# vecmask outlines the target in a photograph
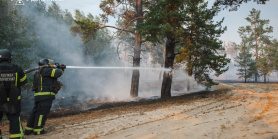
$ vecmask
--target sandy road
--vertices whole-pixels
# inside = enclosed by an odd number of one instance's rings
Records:
[[[269,91],[265,85],[253,87],[250,90],[246,89],[238,90],[237,88],[243,87],[239,84],[235,84],[235,86],[229,86],[233,89],[224,96],[217,98],[208,98],[199,100],[186,106],[176,106],[168,109],[167,113],[172,113],[172,115],[164,118],[157,121],[145,124],[142,126],[135,127],[102,137],[103,138],[156,138],[166,138],[164,139],[173,138],[222,138],[261,138],[278,138],[278,115],[277,102],[278,102],[277,95],[278,91]],[[271,89],[272,90],[276,90],[276,85]],[[255,92],[256,91],[261,91],[261,93]]]
[[[278,84],[238,84],[222,84],[214,88],[219,91],[207,92],[202,94],[178,97],[167,100],[161,100],[141,103],[99,110],[83,113],[78,115],[49,119],[46,128],[48,130],[47,134],[39,136],[29,135],[24,138],[31,139],[74,139],[78,138],[83,139],[91,139],[95,138],[108,139],[120,139],[124,138],[129,139],[144,139],[153,138],[166,139],[173,138],[177,139],[192,138],[196,139],[207,138],[213,139],[217,138],[221,139],[226,138],[248,138],[252,139],[256,138],[260,139],[265,138],[273,139],[278,138]]]

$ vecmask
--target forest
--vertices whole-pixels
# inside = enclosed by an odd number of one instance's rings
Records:
[[[48,6],[43,2],[32,2],[24,1],[25,6],[17,6],[15,2],[9,1],[1,0],[0,28],[1,36],[0,48],[7,49],[13,52],[13,62],[19,64],[23,69],[27,69],[37,66],[37,61],[41,58],[50,58],[67,65],[82,66],[126,66],[139,67],[145,63],[149,62],[149,67],[159,67],[173,69],[177,69],[179,64],[185,64],[185,68],[183,69],[189,78],[193,78],[197,83],[209,88],[217,83],[210,76],[218,76],[226,72],[229,68],[230,59],[226,55],[223,43],[219,38],[225,31],[227,27],[222,25],[224,18],[218,21],[214,21],[214,17],[220,12],[224,10],[229,10],[234,13],[239,8],[241,3],[250,2],[246,0],[232,0],[234,1],[216,0],[210,8],[207,1],[201,0],[196,1],[188,0],[175,0],[171,1],[161,0],[138,0],[134,1],[124,0],[103,0],[99,6],[104,13],[100,15],[86,14],[80,10],[76,9],[75,13],[71,13],[67,10],[61,9],[57,3],[53,2]],[[239,54],[235,58],[237,69],[237,75],[245,81],[258,82],[258,77],[263,77],[265,83],[268,75],[277,70],[277,55],[278,47],[277,40],[268,35],[274,30],[269,24],[269,20],[259,16],[261,11],[253,9],[246,19],[250,24],[239,28],[238,32],[242,40],[240,44],[234,45]],[[172,72],[165,72],[158,76],[163,76],[161,88],[161,98],[171,97]],[[138,96],[140,74],[140,70],[132,70],[130,82],[130,95],[134,97]],[[116,24],[113,26],[106,24],[112,16],[117,18]],[[28,76],[28,82],[26,89],[32,86],[32,76]],[[68,80],[72,77],[66,76],[64,79],[66,84],[76,84],[76,82],[68,83]],[[68,71],[78,76],[76,78],[84,75],[80,72]],[[265,0],[257,0],[257,4],[265,4]],[[98,72],[97,74],[104,78],[106,73]],[[112,32],[108,28],[113,28],[118,31]]]
[[[278,20],[273,17],[277,12],[277,1],[273,0],[84,0],[80,1],[68,0],[0,0],[0,49],[8,49],[12,55],[11,63],[19,65],[25,72],[26,76],[22,73],[11,73],[1,70],[1,74],[16,77],[15,84],[11,84],[4,81],[0,82],[0,94],[4,95],[1,100],[0,111],[0,138],[57,139],[67,138],[72,139],[134,139],[189,138],[222,139],[226,138],[247,139],[278,138],[278,86],[277,82],[278,70],[278,37],[276,29]],[[9,64],[9,59],[3,59],[0,54],[0,64]],[[53,60],[56,66],[41,62],[42,57],[49,62]],[[5,111],[12,109],[14,113]],[[7,117],[3,117],[4,112]]]

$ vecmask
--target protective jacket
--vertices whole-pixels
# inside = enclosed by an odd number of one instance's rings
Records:
[[[36,102],[48,99],[54,100],[59,87],[57,79],[59,77],[63,74],[63,71],[60,69],[49,68],[45,68],[38,71],[34,74],[34,78],[33,91],[35,91],[35,102]]]
[[[3,111],[7,113],[14,113],[17,111],[18,111],[16,107],[17,104],[21,98],[21,90],[20,86],[24,85],[27,81],[26,76],[23,71],[21,67],[5,61],[0,63],[0,111]]]
[[[10,122],[10,138],[15,138],[15,139],[19,138],[22,139],[23,135],[23,129],[21,123],[20,117],[21,107],[20,98],[21,100],[21,90],[20,86],[24,85],[27,81],[26,76],[20,66],[15,65],[10,63],[10,62],[5,61],[0,63],[0,122],[5,112]],[[0,131],[0,135],[1,137],[1,133]]]

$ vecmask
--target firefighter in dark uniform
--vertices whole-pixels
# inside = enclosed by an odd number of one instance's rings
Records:
[[[0,49],[0,120],[1,122],[4,112],[8,118],[10,122],[10,128],[9,130],[11,139],[22,139],[24,134],[23,131],[20,118],[21,106],[21,87],[19,86],[23,86],[27,81],[26,76],[23,71],[21,67],[17,65],[11,63],[12,57],[11,52],[6,49]],[[1,130],[0,131],[0,139],[2,139]]]
[[[52,104],[52,103],[55,98],[56,93],[58,92],[61,87],[61,83],[57,80],[63,73],[64,69],[48,68],[45,68],[38,70],[34,75],[33,91],[35,91],[35,104],[31,114],[27,122],[27,124],[25,130],[25,135],[28,135],[32,133],[35,135],[44,134],[45,132],[44,128],[43,128],[47,119],[47,115],[49,114]],[[52,60],[43,58],[38,63],[39,66],[47,65],[51,64]]]

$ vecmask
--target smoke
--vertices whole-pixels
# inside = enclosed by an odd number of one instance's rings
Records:
[[[50,58],[56,62],[70,66],[128,66],[128,64],[124,64],[123,61],[118,59],[116,49],[117,44],[108,43],[108,46],[102,46],[110,49],[107,52],[107,49],[100,51],[95,56],[85,56],[84,47],[86,47],[79,36],[75,37],[71,35],[70,28],[71,26],[53,17],[42,14],[38,12],[37,6],[33,4],[29,4],[26,2],[25,8],[23,10],[33,22],[32,26],[32,30],[38,36],[37,41],[33,46],[34,50],[28,54],[38,60],[41,58]],[[122,101],[131,101],[135,99],[130,97],[130,90],[132,70],[106,69],[65,69],[64,75],[58,79],[63,83],[63,87],[56,96],[57,101],[61,104],[62,107],[68,107],[72,105],[77,105],[79,104],[83,106],[88,103],[98,103]],[[139,96],[141,98],[145,98],[160,97],[163,71],[154,71],[148,70],[150,71],[140,71]],[[173,96],[200,90],[204,89],[204,87],[198,86],[194,79],[190,78],[182,70],[176,70],[173,76]],[[187,92],[187,85],[190,81],[191,90]],[[57,109],[58,105],[54,103],[53,109]],[[94,57],[98,57],[100,61],[94,61]],[[147,61],[145,58],[141,61]],[[34,67],[37,66],[34,62]],[[32,74],[27,75],[32,77]],[[150,65],[149,63],[144,66]]]
[[[240,81],[242,80],[238,78],[240,77],[235,73],[238,73],[237,69],[239,68],[234,65],[237,63],[233,62],[234,57],[233,59],[232,57],[230,64],[229,62],[226,67],[229,67],[229,70],[225,72],[219,76],[217,77],[213,75],[212,78],[217,81],[218,80],[225,80],[236,81]]]
[[[237,72],[238,67],[234,66],[237,64],[235,60],[236,56],[238,55],[238,51],[236,49],[236,43],[232,42],[228,42],[226,45],[224,41],[223,48],[225,49],[218,52],[222,55],[224,54],[228,55],[227,56],[231,61],[224,67],[227,68],[227,67],[229,68],[228,71],[225,72],[217,77],[213,74],[215,74],[214,71],[211,75],[212,79],[216,80],[227,81],[240,81],[238,74],[237,76],[238,70]]]

